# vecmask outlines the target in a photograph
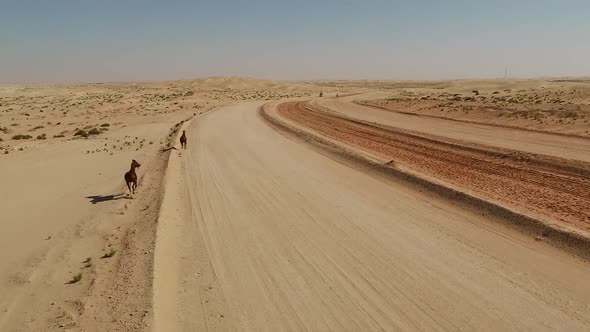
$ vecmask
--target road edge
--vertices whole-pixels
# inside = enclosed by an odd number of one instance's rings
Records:
[[[183,150],[182,156],[170,153],[163,179],[163,195],[158,215],[154,255],[152,294],[152,306],[153,314],[151,331],[209,330],[215,324],[210,323],[211,317],[206,317],[205,312],[213,312],[222,307],[221,301],[207,300],[208,305],[203,304],[203,289],[208,289],[213,271],[204,244],[191,237],[195,234],[202,236],[196,223],[191,223],[194,219],[194,211],[190,208],[189,190],[186,180],[186,166],[188,150]],[[179,139],[183,130],[187,130],[199,117],[228,105],[222,105],[197,114],[180,124],[171,138],[169,149],[178,151],[182,150],[179,143]],[[196,260],[196,266],[189,264],[184,264],[187,258]],[[184,303],[187,295],[195,300],[191,303]],[[186,317],[188,310],[191,315]],[[189,145],[192,140],[189,136]]]
[[[496,220],[509,227],[531,236],[538,241],[543,241],[585,260],[590,260],[590,238],[576,232],[512,210],[508,208],[475,196],[429,180],[420,176],[396,169],[353,151],[331,141],[309,130],[304,130],[280,118],[276,112],[269,112],[268,107],[273,103],[268,103],[259,108],[259,114],[270,126],[301,139],[308,144],[313,145],[356,166],[360,165],[374,173],[397,180],[418,188],[426,190],[442,198],[464,206],[479,213],[485,213],[495,216]]]

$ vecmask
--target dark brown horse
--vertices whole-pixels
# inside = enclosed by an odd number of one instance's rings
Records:
[[[136,160],[132,160],[131,166],[129,171],[124,176],[125,180],[130,192],[134,194],[137,187],[138,178],[137,175],[135,171],[136,168],[141,166]]]
[[[184,129],[183,132],[183,133],[181,137],[180,138],[181,147],[185,149],[186,149],[187,139],[186,133]]]

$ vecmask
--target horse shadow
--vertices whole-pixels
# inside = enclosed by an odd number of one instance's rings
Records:
[[[121,194],[109,195],[99,195],[87,196],[86,198],[90,200],[90,203],[95,204],[104,202],[113,201],[121,199],[125,199],[129,198],[128,195],[127,195],[123,193],[119,193]]]

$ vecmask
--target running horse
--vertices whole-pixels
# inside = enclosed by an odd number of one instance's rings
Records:
[[[186,132],[187,131],[183,130],[183,133],[181,137],[180,138],[181,147],[185,149],[186,149],[187,139]]]
[[[124,178],[129,190],[132,194],[134,194],[137,187],[138,178],[135,169],[141,166],[136,160],[132,160],[131,167],[130,165],[130,170],[126,173],[125,174]]]

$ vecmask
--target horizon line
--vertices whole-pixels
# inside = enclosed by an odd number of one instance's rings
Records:
[[[154,80],[118,81],[44,81],[36,82],[0,82],[0,85],[63,85],[106,84],[141,84],[165,82],[172,82],[227,78],[242,79],[248,79],[272,81],[277,82],[317,82],[338,81],[342,82],[349,81],[380,81],[403,82],[436,82],[459,81],[480,80],[484,81],[501,80],[546,80],[567,79],[590,80],[590,75],[574,76],[569,75],[561,76],[543,76],[501,77],[474,77],[452,78],[422,79],[404,79],[382,78],[332,78],[310,79],[275,79],[260,77],[249,76],[231,75],[226,76],[222,75],[217,76],[213,76],[186,78]]]

